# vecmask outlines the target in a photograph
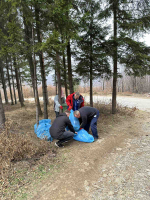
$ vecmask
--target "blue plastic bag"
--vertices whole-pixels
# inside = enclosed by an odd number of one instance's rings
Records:
[[[44,119],[39,121],[39,125],[38,128],[36,123],[34,126],[34,132],[36,133],[37,137],[39,137],[41,139],[45,139],[49,141],[52,141],[53,140],[50,134],[49,130],[51,126],[51,120],[49,119]]]
[[[85,142],[90,143],[94,142],[94,137],[87,132],[86,130],[82,129],[77,132],[79,134],[75,134],[73,138],[74,139],[81,142]]]
[[[80,123],[78,119],[78,118],[75,117],[73,113],[75,111],[71,110],[71,112],[69,118],[73,127],[75,131],[78,131],[80,128]]]
[[[51,124],[51,119],[43,119],[39,121],[39,125],[43,123],[47,124]],[[34,131],[36,134],[37,130],[37,124],[35,124],[34,127]]]

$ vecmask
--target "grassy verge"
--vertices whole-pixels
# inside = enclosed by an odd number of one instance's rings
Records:
[[[58,154],[59,149],[56,149],[52,143],[42,140],[38,139],[34,133],[33,127],[35,123],[35,107],[33,103],[26,103],[26,107],[21,109],[19,105],[10,106],[12,105],[5,106],[5,110],[7,119],[6,126],[5,130],[0,135],[0,164],[1,162],[0,171],[0,181],[1,191],[0,196],[4,199],[27,199],[28,197],[27,192],[26,192],[31,183],[36,185],[38,181],[40,181],[49,175],[53,174],[54,171],[59,171],[61,165],[65,162],[67,162],[63,155],[60,153]],[[100,102],[94,105],[100,112],[100,118],[98,124],[98,130],[102,133],[100,137],[103,137],[103,133],[109,134],[109,128],[116,125],[119,121],[120,118],[133,117],[136,110],[136,108],[130,109],[126,107],[117,106],[117,114],[112,116],[111,111],[111,104],[105,104],[105,102]],[[52,121],[54,120],[55,116],[53,109],[53,102],[51,102],[48,109],[49,111],[49,115]]]

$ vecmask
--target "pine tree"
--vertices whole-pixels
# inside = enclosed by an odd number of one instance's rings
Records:
[[[100,11],[99,3],[93,0],[83,0],[81,6],[82,15],[81,22],[81,36],[79,42],[78,40],[79,54],[77,58],[78,62],[77,69],[78,74],[84,77],[88,77],[90,81],[90,105],[93,106],[93,80],[99,77],[103,77],[105,73],[106,75],[110,73],[110,68],[108,60],[108,56],[105,52],[105,45],[106,41],[105,37],[108,33],[107,31],[107,27],[103,27],[99,25],[100,21],[99,20],[98,15]]]
[[[42,79],[42,88],[43,94],[44,110],[44,119],[48,119],[48,110],[47,108],[48,104],[48,100],[47,85],[46,80],[45,67],[44,62],[43,51],[39,50],[38,49],[38,54],[40,62],[41,75]],[[42,43],[42,34],[41,29],[42,31],[41,26],[42,26],[40,18],[40,5],[37,0],[36,2],[35,0],[34,10],[35,8],[35,14],[36,26],[36,30],[38,42],[38,45],[41,45]]]
[[[148,63],[149,57],[148,59],[149,49],[142,43],[138,42],[137,37],[140,33],[145,32],[150,29],[150,2],[146,0],[134,0],[136,1],[130,0],[106,0],[104,6],[104,11],[100,15],[101,18],[108,18],[109,20],[113,18],[113,34],[109,41],[109,45],[110,49],[108,50],[113,59],[113,83],[112,106],[112,113],[115,114],[116,112],[116,89],[118,73],[117,68],[119,62],[125,66],[127,70],[132,74],[137,75],[143,75],[147,73],[149,67]]]

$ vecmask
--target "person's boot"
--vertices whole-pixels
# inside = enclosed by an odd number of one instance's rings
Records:
[[[55,146],[59,148],[61,147],[65,147],[60,143],[59,142],[59,141],[55,143]]]

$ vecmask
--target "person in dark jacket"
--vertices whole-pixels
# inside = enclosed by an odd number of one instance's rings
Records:
[[[71,93],[68,97],[67,95],[66,101],[67,107],[68,105],[68,110],[69,110],[73,109],[74,111],[80,109],[78,108],[84,107],[84,99],[82,95],[81,96],[79,92],[76,92],[72,94]]]
[[[83,127],[88,133],[89,131],[89,129],[91,125],[91,130],[94,138],[96,142],[97,138],[98,140],[97,126],[97,122],[99,115],[99,111],[95,108],[87,106],[86,106],[84,107],[83,107],[76,111],[74,111],[74,116],[78,118],[79,118],[79,120],[81,124],[80,128],[82,129]]]
[[[65,112],[60,114],[54,121],[51,127],[50,128],[50,133],[52,137],[53,138],[59,140],[59,141],[55,143],[55,146],[60,147],[64,146],[62,144],[69,141],[69,140],[73,139],[75,133],[76,135],[77,133],[74,129],[69,119],[70,111],[66,110]],[[70,131],[65,131],[65,128],[67,127],[67,125]]]

